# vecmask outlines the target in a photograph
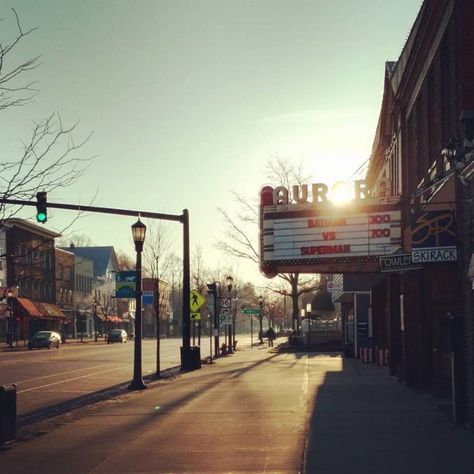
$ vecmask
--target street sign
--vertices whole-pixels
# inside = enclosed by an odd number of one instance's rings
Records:
[[[243,310],[242,308],[242,313],[245,314],[260,314],[260,310],[256,308],[244,308]]]
[[[143,291],[142,303],[145,305],[153,305],[154,303],[154,292],[152,291]]]
[[[230,315],[231,311],[231,298],[229,297],[221,297],[219,303],[220,311],[220,315]]]
[[[220,324],[221,326],[228,325],[232,325],[232,316],[229,314],[221,314],[220,317]]]
[[[342,281],[333,281],[329,280],[331,281],[327,281],[327,291],[330,292],[338,292],[343,291],[343,288]]]
[[[116,287],[115,298],[135,298],[136,294],[136,283],[137,271],[124,271],[115,273]]]
[[[417,264],[426,263],[451,262],[457,260],[457,247],[435,247],[433,248],[426,248],[412,249],[412,257],[413,263],[419,263]]]
[[[410,254],[396,254],[384,256],[379,257],[380,267],[381,272],[396,272],[422,269],[423,267],[419,265],[413,263],[411,252]]]
[[[197,321],[201,319],[201,313],[199,312],[194,312],[190,313],[190,316],[191,320]]]
[[[190,307],[192,312],[194,313],[204,304],[205,300],[204,296],[195,289],[192,289],[190,295]]]

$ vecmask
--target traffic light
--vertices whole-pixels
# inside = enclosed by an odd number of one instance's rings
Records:
[[[47,193],[45,192],[37,192],[36,196],[37,200],[36,209],[37,207],[37,212],[36,216],[37,222],[42,223],[44,224],[47,220]]]

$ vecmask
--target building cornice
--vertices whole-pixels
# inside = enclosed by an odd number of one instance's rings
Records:
[[[23,219],[15,218],[11,218],[6,221],[2,224],[6,228],[12,228],[16,227],[39,235],[45,237],[54,239],[61,236],[61,234],[44,228]]]

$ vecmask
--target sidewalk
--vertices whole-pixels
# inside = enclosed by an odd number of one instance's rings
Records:
[[[306,474],[330,474],[334,473],[387,474],[474,474],[474,433],[452,423],[450,413],[440,411],[437,405],[439,400],[428,394],[417,393],[387,374],[387,369],[373,364],[362,364],[358,359],[344,359],[342,372],[328,372],[315,400],[307,441],[305,457]]]
[[[73,474],[138,473],[235,473],[382,474],[472,474],[474,470],[474,434],[451,424],[448,417],[439,411],[428,396],[417,394],[387,375],[386,368],[361,364],[358,360],[342,358],[336,354],[280,353],[264,345],[239,351],[199,370],[150,384],[146,391],[129,393],[36,426],[20,434],[21,439],[0,452],[1,472],[5,474],[40,474],[53,471]]]

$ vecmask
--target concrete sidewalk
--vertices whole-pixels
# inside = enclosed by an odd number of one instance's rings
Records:
[[[403,473],[409,474],[474,473],[474,434],[450,423],[448,417],[437,409],[431,398],[414,392],[387,375],[386,368],[363,364],[353,359],[344,359],[337,354],[285,353],[274,351],[265,346],[256,346],[222,358],[198,371],[181,374],[174,378],[153,383],[144,392],[133,392],[38,425],[20,434],[21,439],[0,451],[0,471],[4,474],[40,474],[53,471],[74,474],[191,472],[196,473],[278,473],[339,474]]]
[[[428,394],[417,393],[387,374],[387,368],[369,364],[363,364],[357,359],[343,359],[342,371],[327,372],[324,380],[316,395],[310,420],[305,453],[305,473],[312,474],[353,473],[368,474],[448,474],[474,474],[474,433],[452,423],[450,413],[440,411],[437,405],[439,400]]]

